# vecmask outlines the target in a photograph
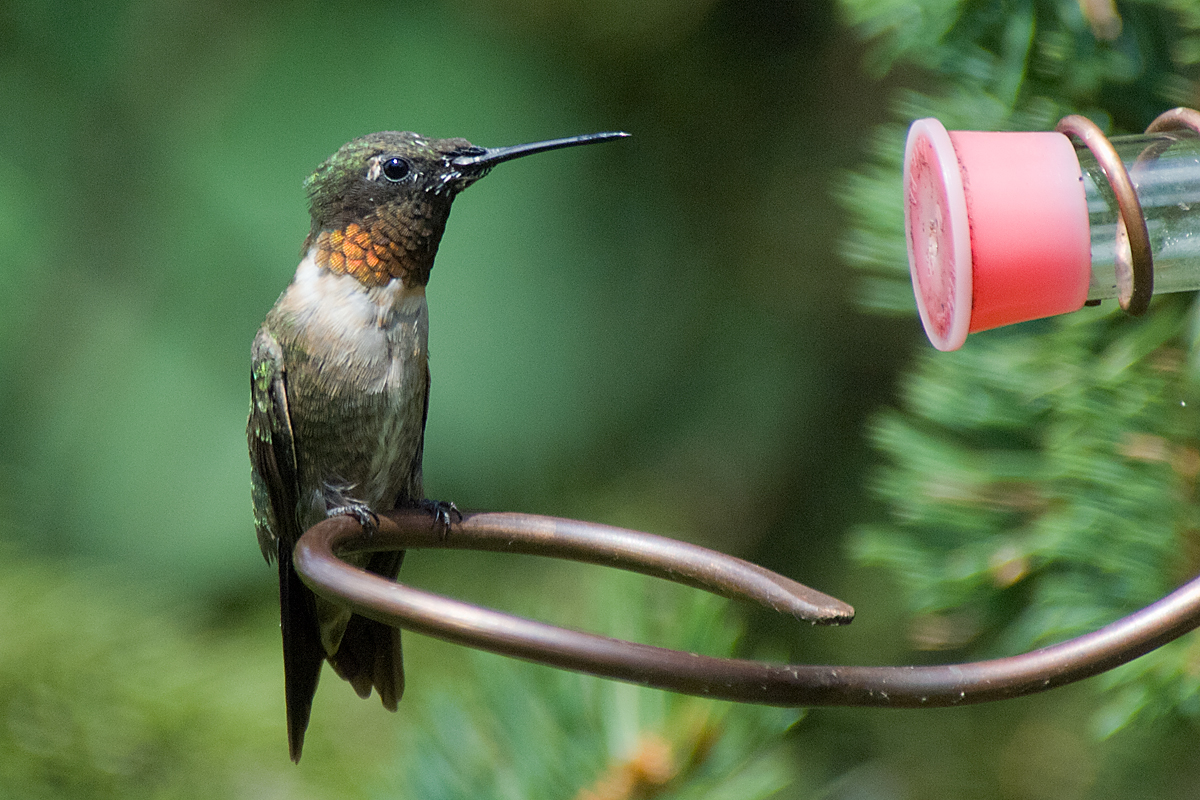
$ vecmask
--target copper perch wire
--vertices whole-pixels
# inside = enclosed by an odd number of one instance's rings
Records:
[[[780,706],[944,707],[1013,698],[1054,688],[1112,669],[1200,626],[1200,577],[1156,603],[1095,632],[1030,653],[987,661],[937,666],[870,667],[775,664],[686,653],[579,632],[486,609],[393,582],[349,565],[336,554],[397,549],[445,548],[542,555],[630,569],[730,597],[751,600],[819,625],[850,623],[854,611],[844,603],[748,562],[664,537],[578,521],[511,513],[468,514],[446,531],[424,511],[397,511],[380,517],[379,530],[367,537],[352,517],[333,517],[311,528],[296,545],[294,566],[315,593],[378,621],[456,643],[548,665],[677,692],[733,701]]]

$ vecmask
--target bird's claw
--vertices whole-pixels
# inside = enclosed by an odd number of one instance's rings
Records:
[[[367,536],[371,536],[378,531],[379,519],[378,515],[366,506],[351,504],[330,509],[327,513],[327,517],[343,515],[353,517],[360,525]]]
[[[442,539],[448,536],[453,521],[451,515],[457,516],[457,521],[461,522],[463,518],[462,514],[453,502],[447,501],[437,501],[429,499],[425,499],[420,502],[420,507],[432,514],[436,523],[442,527],[441,534]]]

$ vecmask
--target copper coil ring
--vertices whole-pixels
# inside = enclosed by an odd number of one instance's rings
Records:
[[[1080,140],[1094,155],[1114,194],[1118,209],[1116,271],[1119,304],[1129,315],[1141,315],[1147,310],[1153,291],[1153,263],[1148,231],[1143,211],[1131,178],[1113,145],[1094,122],[1080,115],[1069,115],[1059,121],[1055,130]]]

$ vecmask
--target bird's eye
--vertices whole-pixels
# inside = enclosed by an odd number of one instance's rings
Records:
[[[383,164],[382,173],[389,181],[398,182],[407,177],[411,171],[411,165],[406,159],[398,157],[392,157]]]

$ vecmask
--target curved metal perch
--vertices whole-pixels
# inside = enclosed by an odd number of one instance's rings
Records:
[[[850,623],[854,610],[842,602],[745,561],[663,537],[584,522],[522,514],[467,514],[447,532],[424,511],[398,511],[380,517],[379,531],[367,537],[352,517],[332,517],[307,531],[295,548],[295,568],[312,591],[376,620],[457,643],[544,664],[678,692],[735,701],[780,706],[940,707],[1005,699],[1039,692],[1089,677],[1129,661],[1200,626],[1200,577],[1144,609],[1090,634],[1023,655],[956,665],[887,667],[785,665],[698,655],[583,633],[497,612],[404,586],[356,568],[339,559],[335,553],[398,549],[447,548],[543,555],[624,568],[732,597],[752,600],[817,624]]]

